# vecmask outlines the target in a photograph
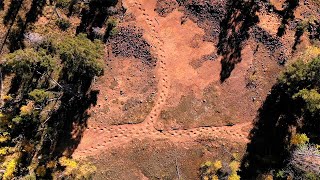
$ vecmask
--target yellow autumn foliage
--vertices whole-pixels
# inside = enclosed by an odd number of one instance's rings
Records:
[[[76,174],[76,179],[80,180],[85,179],[87,179],[93,174],[97,171],[97,168],[94,166],[90,164],[83,164],[85,165],[81,165],[77,171]]]
[[[23,116],[31,115],[32,113],[33,107],[33,103],[28,103],[28,104],[21,107],[20,110],[20,115]]]
[[[215,174],[212,178],[212,180],[219,180],[218,176],[216,175]]]
[[[240,161],[241,159],[241,157],[239,153],[232,153],[232,158],[237,161]]]
[[[302,145],[310,141],[309,140],[309,139],[306,134],[302,134],[296,133],[298,134],[293,135],[290,142],[291,142],[292,145]]]
[[[309,61],[309,60],[314,58],[320,55],[320,48],[315,46],[309,46],[302,55],[301,59],[306,60],[304,61]]]
[[[9,101],[13,99],[12,96],[8,95],[6,95],[1,98],[5,101]]]
[[[240,167],[240,162],[236,161],[232,161],[229,165],[230,168],[233,174],[236,174]]]
[[[228,180],[240,180],[240,176],[235,173],[231,174],[228,178]]]
[[[2,143],[8,141],[10,138],[11,137],[5,136],[0,136],[0,143]]]
[[[213,163],[211,161],[207,161],[201,165],[201,167],[208,166],[206,167],[211,167]]]
[[[6,155],[8,153],[9,149],[8,147],[3,147],[1,148],[0,149],[0,156]]]
[[[265,176],[264,180],[273,180],[273,176],[272,175],[269,175]]]
[[[14,173],[16,170],[16,168],[18,164],[18,158],[13,158],[13,159],[9,161],[6,165],[6,169],[4,174],[3,175],[3,180],[10,180],[14,177]]]
[[[213,166],[216,171],[222,168],[222,164],[221,161],[215,161],[213,164]]]
[[[60,158],[59,157],[59,161],[60,165],[65,167],[65,173],[66,175],[70,175],[72,172],[72,171],[76,169],[78,164],[77,162],[71,159],[64,156]]]

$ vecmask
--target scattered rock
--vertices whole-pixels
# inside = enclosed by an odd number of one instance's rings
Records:
[[[154,65],[156,62],[155,58],[153,58],[150,52],[150,48],[151,46],[143,39],[143,35],[142,30],[138,29],[137,30],[135,26],[129,26],[125,27],[120,27],[119,29],[119,33],[111,37],[109,40],[112,46],[112,53],[116,56],[130,57],[134,57],[140,59],[145,63],[149,65]]]

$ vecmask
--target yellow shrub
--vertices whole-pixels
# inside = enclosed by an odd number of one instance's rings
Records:
[[[7,124],[8,122],[8,117],[6,116],[7,115],[0,112],[0,116],[1,124]]]
[[[212,180],[219,180],[218,176],[216,175],[215,174],[212,178]]]
[[[307,134],[302,134],[296,133],[298,134],[293,135],[291,139],[291,144],[294,145],[302,145],[308,142],[309,142],[309,138],[305,135]]]
[[[32,113],[33,107],[33,103],[28,103],[28,104],[21,107],[20,110],[20,115],[23,116],[31,115]]]
[[[81,165],[79,169],[76,173],[76,179],[82,180],[83,179],[89,179],[90,176],[96,172],[97,168],[94,166],[90,164],[83,164],[85,165]]]
[[[240,163],[237,161],[232,161],[229,165],[230,168],[233,174],[237,174],[235,173],[239,170],[240,166]]]
[[[3,147],[1,148],[0,149],[0,156],[6,155],[8,153],[9,149],[8,147]]]
[[[240,180],[240,176],[235,173],[231,174],[228,178],[228,180]]]
[[[72,171],[76,169],[78,164],[77,163],[77,162],[69,158],[65,157],[61,157],[59,160],[59,162],[61,166],[65,166],[65,173],[66,175],[70,175],[72,172]]]
[[[316,57],[320,55],[320,48],[315,46],[309,46],[299,57],[299,59],[303,59],[306,63],[307,62]]]
[[[232,156],[234,160],[239,161],[241,160],[241,155],[240,157],[239,153],[232,153]]]
[[[0,136],[0,143],[2,143],[8,141],[10,138],[11,137],[5,136]]]
[[[8,95],[6,95],[1,98],[5,101],[9,101],[12,100],[12,96]]]
[[[214,169],[217,170],[221,169],[222,168],[222,164],[221,161],[215,161],[213,164]]]
[[[3,179],[6,180],[12,179],[15,176],[13,175],[16,170],[16,168],[18,164],[18,158],[13,158],[11,161],[10,160],[6,166],[6,169],[4,174],[3,175]]]
[[[201,165],[201,167],[208,166],[206,167],[211,167],[212,166],[212,162],[211,161],[207,161]]]

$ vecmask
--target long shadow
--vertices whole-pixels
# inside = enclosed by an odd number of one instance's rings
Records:
[[[64,87],[60,105],[58,109],[53,112],[50,119],[47,123],[50,128],[52,129],[50,133],[51,139],[55,139],[55,141],[46,141],[43,145],[41,150],[41,154],[48,155],[39,162],[45,165],[45,164],[52,159],[56,159],[64,155],[71,156],[74,151],[77,147],[82,137],[84,131],[87,127],[87,121],[90,116],[87,111],[90,107],[96,105],[98,95],[99,91],[91,90],[91,85],[94,77],[89,77],[80,73],[78,74],[74,74],[70,79],[69,72],[69,68],[64,67],[60,75],[58,82],[60,84]]]
[[[87,112],[87,109],[96,104],[97,98],[99,91],[89,91],[86,93],[81,95],[81,92],[77,95],[70,92],[65,92],[61,100],[61,104],[58,110],[54,112],[49,122],[48,121],[48,126],[56,130],[51,132],[51,137],[57,141],[53,142],[51,141],[44,145],[42,150],[42,154],[50,155],[43,159],[43,165],[49,160],[54,159],[63,155],[71,156],[74,151],[77,147],[82,137],[83,133],[87,126],[87,120],[89,116]]]
[[[310,143],[319,143],[319,133],[320,125],[318,118],[320,114],[306,110],[307,108],[306,103],[301,99],[294,99],[293,96],[302,89],[311,89],[320,84],[310,84],[311,81],[301,79],[302,81],[288,83],[289,85],[279,83],[274,85],[271,92],[266,99],[263,105],[259,110],[259,113],[255,121],[254,126],[250,133],[250,138],[251,142],[247,145],[246,153],[242,162],[241,173],[241,178],[246,179],[257,179],[258,175],[268,173],[272,170],[280,170],[286,167],[290,156],[290,152],[293,148],[290,144],[291,135],[293,131],[306,133],[310,139]]]
[[[243,1],[238,1],[228,0],[227,7],[228,11],[226,15],[225,19],[223,19],[220,25],[221,26],[220,30],[218,46],[218,54],[222,55],[223,58],[221,62],[222,68],[220,75],[220,81],[223,82],[230,76],[234,68],[237,63],[241,62],[241,53],[243,44],[249,37],[249,32],[250,27],[257,23],[259,20],[256,13],[259,7],[254,0],[248,1],[249,2]]]
[[[287,1],[283,4],[286,6],[282,11],[278,12],[278,14],[282,15],[282,19],[281,24],[278,29],[277,35],[280,37],[281,37],[285,34],[287,25],[288,25],[290,19],[294,19],[294,11],[297,7],[299,4],[299,0],[285,0]]]
[[[76,76],[76,79],[71,80],[78,83],[68,87],[67,82],[59,81],[59,84],[64,84],[64,88],[61,93],[63,94],[60,100],[59,108],[50,114],[50,119],[46,122],[45,131],[41,128],[42,124],[38,121],[30,121],[33,119],[27,119],[27,121],[15,126],[15,130],[10,133],[11,137],[18,139],[23,138],[25,142],[37,142],[41,143],[41,148],[28,153],[22,157],[21,162],[25,167],[30,166],[33,161],[32,158],[37,156],[42,158],[38,160],[38,164],[45,166],[49,161],[56,160],[62,156],[71,156],[78,145],[87,126],[87,120],[89,116],[87,109],[96,104],[99,91],[94,91],[90,90],[92,78],[80,76]],[[22,97],[18,101],[6,103],[2,108],[3,112],[6,113],[19,114],[22,104],[26,103],[27,93],[33,90],[37,86],[39,86],[39,79],[41,78],[36,69],[28,78],[24,78],[25,83],[16,83],[20,85],[13,84],[10,91],[20,95],[16,95]],[[12,81],[12,83],[23,80],[20,76],[16,76]],[[46,174],[48,175],[44,178],[51,179],[51,174]],[[44,85],[42,88],[46,88]]]
[[[242,164],[242,168],[241,177],[245,179],[255,179],[261,173],[265,173],[272,169],[282,168],[285,164],[285,161],[289,155],[288,147],[290,138],[289,128],[291,125],[295,125],[294,118],[295,120],[294,112],[296,107],[291,105],[293,104],[291,99],[284,91],[281,85],[278,84],[273,87],[270,95],[266,99],[262,107],[260,108],[258,117],[257,117],[253,128],[250,133],[250,138],[251,142],[247,145],[247,152],[243,160]]]
[[[99,27],[101,28],[104,24],[109,15],[108,12],[108,8],[117,4],[118,0],[91,0],[89,4],[89,9],[82,9],[81,16],[82,16],[80,24],[77,28],[77,33],[86,33],[92,40],[93,36],[93,27]]]
[[[75,6],[78,2],[80,0],[71,0],[70,4],[68,8],[68,12],[67,17],[69,17],[73,14]]]
[[[13,0],[9,6],[9,8],[3,20],[3,24],[7,26],[9,25],[8,29],[0,48],[0,52],[1,54],[4,47],[12,29],[16,19],[18,16],[19,11],[22,6],[23,0]],[[2,2],[3,4],[3,1]]]
[[[0,51],[2,51],[4,44],[6,44],[8,39],[8,47],[10,51],[11,52],[12,52],[18,49],[24,48],[24,42],[23,44],[24,36],[24,35],[26,31],[31,24],[35,23],[39,15],[41,14],[46,3],[46,0],[33,0],[31,6],[30,10],[25,15],[26,19],[24,22],[21,17],[18,15],[24,1],[22,0],[12,0],[8,10],[3,20],[4,25],[9,26],[8,30],[5,36],[4,41],[1,47]]]
[[[296,29],[295,36],[294,44],[292,48],[293,53],[297,48],[297,45],[300,44],[302,35],[304,34],[305,29],[301,23],[299,24],[298,25]]]
[[[3,23],[4,25],[8,25],[15,21],[15,20],[20,9],[24,0],[12,0],[6,13],[6,14],[3,19]],[[3,0],[2,3],[3,5]]]
[[[33,0],[31,6],[30,10],[27,12],[25,21],[20,20],[20,23],[17,23],[17,25],[9,34],[9,48],[10,52],[12,52],[18,49],[24,48],[24,42],[23,44],[24,36],[26,32],[30,26],[31,25],[37,21],[39,15],[41,15],[44,7],[46,4],[46,0]]]

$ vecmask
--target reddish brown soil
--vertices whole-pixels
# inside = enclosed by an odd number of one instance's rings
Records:
[[[229,152],[238,152],[243,153],[247,142],[252,120],[256,117],[258,110],[283,67],[278,62],[279,53],[289,58],[294,39],[294,31],[290,30],[281,38],[275,37],[280,21],[279,16],[263,11],[257,13],[261,21],[250,30],[253,35],[244,43],[241,53],[242,61],[236,65],[230,76],[224,83],[220,82],[221,61],[222,57],[218,55],[216,48],[216,41],[206,41],[208,34],[195,22],[195,18],[188,19],[182,9],[172,9],[163,16],[154,10],[159,8],[156,0],[124,0],[123,4],[131,18],[118,26],[124,27],[129,25],[134,26],[143,31],[143,38],[150,46],[150,53],[156,60],[156,66],[148,64],[137,58],[116,56],[112,52],[112,44],[106,48],[108,56],[106,60],[105,75],[96,81],[94,88],[100,90],[97,105],[90,110],[91,116],[88,122],[88,127],[73,157],[92,161],[98,168],[96,179],[173,179],[178,178],[179,165],[183,179],[196,179],[200,163],[206,160],[231,158],[229,153],[224,154],[219,150],[213,150],[222,148]],[[269,39],[264,43],[255,34],[262,34]],[[279,48],[273,49],[274,44],[279,44]],[[272,42],[272,49],[268,43]]]

